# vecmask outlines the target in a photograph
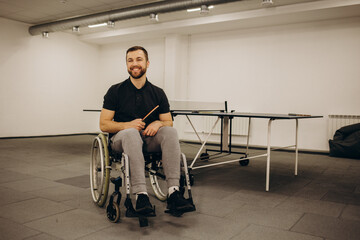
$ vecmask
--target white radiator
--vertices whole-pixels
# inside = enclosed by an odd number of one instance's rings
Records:
[[[360,123],[360,115],[329,115],[328,124],[328,139],[333,139],[333,137],[336,131],[337,130],[342,127],[353,124],[358,123]]]
[[[194,126],[199,133],[209,133],[217,119],[217,117],[208,117],[204,116],[204,117],[191,118],[191,120]],[[249,123],[249,119],[247,118],[233,118],[232,123],[232,134],[234,135],[243,136],[247,136],[248,132]],[[214,130],[213,129],[213,134],[220,134],[221,132],[221,120],[219,120],[219,121]],[[186,131],[189,132],[193,132],[192,126],[188,123],[187,122]],[[229,128],[230,130],[230,125]]]

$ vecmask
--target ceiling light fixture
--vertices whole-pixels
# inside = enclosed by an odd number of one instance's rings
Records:
[[[203,6],[205,7],[203,8],[207,8],[207,10],[214,8],[214,6],[212,5],[210,6],[202,5],[202,6],[198,8],[188,9],[187,8],[187,12],[193,12],[200,11],[201,13]]]
[[[209,13],[209,7],[206,5],[202,5],[200,10],[200,14],[205,15]]]
[[[94,28],[98,27],[107,26],[107,23],[102,23],[98,24],[88,25],[89,28]]]
[[[115,26],[115,22],[113,21],[109,21],[108,20],[107,25],[109,28],[114,28]]]
[[[262,6],[265,7],[269,7],[273,5],[274,4],[272,0],[262,0]]]
[[[156,14],[152,13],[151,15],[150,13],[150,21],[153,22],[158,22],[159,21],[158,14]]]
[[[49,32],[45,31],[43,32],[42,33],[42,37],[44,38],[48,38],[49,36]]]
[[[80,31],[80,30],[79,26],[73,26],[72,31],[72,32],[77,33],[81,32]]]

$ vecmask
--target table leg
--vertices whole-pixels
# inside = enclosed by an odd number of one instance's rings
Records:
[[[217,124],[220,119],[221,118],[218,118],[212,127],[212,128],[206,138],[203,142],[195,157],[192,162],[190,166],[189,167],[191,170],[193,167],[193,166],[198,158],[202,150],[206,144],[208,140],[215,128]]]
[[[295,142],[295,176],[298,175],[298,119],[294,119],[296,120],[296,127]]]
[[[246,149],[246,156],[248,156],[249,144],[250,133],[251,121],[251,117],[249,117],[248,126],[247,142]]]
[[[271,139],[271,126],[273,119],[269,119],[268,126],[267,144],[267,157],[266,174],[266,191],[269,191],[269,187],[270,173],[270,157],[271,147],[270,149],[271,143],[270,145]]]

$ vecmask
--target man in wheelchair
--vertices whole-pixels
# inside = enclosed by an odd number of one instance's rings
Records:
[[[145,165],[143,152],[162,152],[162,162],[168,188],[167,209],[182,212],[194,211],[194,205],[184,198],[183,194],[179,191],[180,173],[180,158],[181,154],[177,131],[172,127],[173,123],[168,100],[163,90],[147,81],[146,72],[149,65],[148,53],[143,47],[135,46],[128,49],[126,53],[126,63],[128,72],[130,76],[127,80],[111,86],[104,97],[103,106],[100,117],[100,129],[104,132],[109,133],[110,144],[112,151],[126,153],[129,158],[132,191],[136,196],[136,212],[140,214],[150,214],[154,211],[149,199],[146,186],[144,169]]]

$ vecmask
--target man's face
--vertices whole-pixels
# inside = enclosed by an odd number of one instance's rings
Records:
[[[126,60],[127,68],[128,72],[134,79],[138,79],[142,77],[146,72],[149,65],[149,63],[146,59],[144,52],[141,50],[135,50],[137,51],[129,52],[128,52]]]

